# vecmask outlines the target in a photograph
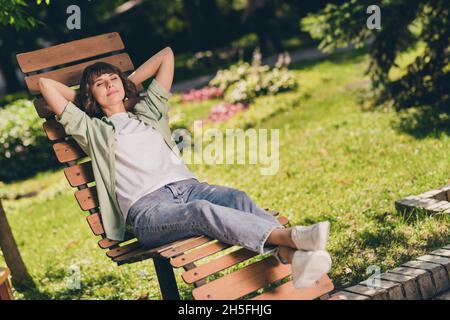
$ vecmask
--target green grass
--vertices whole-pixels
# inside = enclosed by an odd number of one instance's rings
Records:
[[[366,55],[359,53],[345,53],[328,59],[293,66],[300,82],[298,91],[258,99],[249,111],[238,116],[222,126],[232,126],[280,129],[280,170],[275,176],[260,176],[258,165],[189,165],[199,178],[213,184],[229,185],[245,191],[261,206],[280,210],[294,224],[308,224],[327,219],[332,223],[329,250],[334,261],[331,276],[337,288],[350,285],[367,278],[366,269],[371,265],[377,265],[384,271],[431,250],[449,243],[450,219],[445,216],[437,217],[419,216],[408,219],[395,212],[394,201],[408,195],[419,193],[447,184],[450,167],[448,156],[449,136],[443,133],[424,136],[419,139],[402,131],[398,114],[384,109],[372,109],[368,78],[363,74],[368,62]],[[127,266],[116,267],[98,247],[85,221],[85,215],[78,207],[61,171],[43,173],[32,179],[4,186],[2,193],[10,196],[39,190],[37,197],[4,201],[4,206],[24,260],[36,284],[35,288],[16,292],[16,297],[24,299],[46,298],[77,299],[135,299],[147,293],[150,299],[161,299],[152,263],[147,261]],[[172,116],[183,111],[186,123],[206,116],[213,101],[196,104],[180,104],[175,97],[171,112]],[[68,290],[66,281],[69,267],[74,264],[81,268],[81,290]],[[182,298],[190,298],[190,286],[181,285]],[[5,264],[0,255],[0,266]],[[179,284],[183,283],[178,272]]]

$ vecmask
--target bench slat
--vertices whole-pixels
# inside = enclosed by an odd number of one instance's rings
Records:
[[[66,135],[64,127],[58,122],[56,120],[52,119],[51,120],[45,121],[43,124],[43,128],[46,134],[48,139],[51,141],[53,141],[64,138]]]
[[[108,251],[106,253],[108,257],[113,258],[129,253],[137,249],[143,248],[142,244],[137,241],[132,243],[131,243],[124,246],[115,248]]]
[[[184,243],[199,238],[197,237],[193,237],[191,238],[183,239],[167,244],[154,248],[144,248],[144,247],[137,250],[113,259],[113,261],[117,262],[118,263],[125,263],[131,258],[137,257],[141,255],[146,255],[147,253],[151,253],[160,256],[161,251],[162,252],[181,245]]]
[[[82,210],[87,211],[94,208],[98,207],[98,198],[96,190],[96,187],[90,187],[88,188],[82,189],[75,192],[75,196]]]
[[[27,73],[36,71],[56,66],[67,63],[73,62],[124,49],[124,44],[121,39],[120,35],[116,32],[90,37],[84,39],[72,41],[49,47],[24,53],[17,54],[16,57],[22,72]]]
[[[47,118],[54,117],[55,114],[49,109],[45,100],[43,97],[36,97],[33,101],[35,108],[37,113],[40,118]]]
[[[89,225],[94,235],[101,235],[105,233],[103,228],[100,216],[98,213],[95,213],[88,215],[86,218]]]
[[[269,257],[260,261],[251,264],[234,272],[224,276],[216,280],[209,282],[201,287],[195,288],[192,292],[194,299],[199,300],[234,300],[244,296],[266,286],[291,274],[291,265],[279,264],[273,256],[269,256]]]
[[[187,271],[182,274],[183,279],[186,283],[190,284],[203,279],[218,272],[226,269],[234,265],[254,257],[259,254],[244,248],[242,248],[222,256],[214,260]]]
[[[177,247],[175,247],[169,250],[162,252],[161,255],[166,258],[171,258],[180,254],[184,253],[184,252],[197,247],[214,240],[208,237],[204,236],[199,236],[201,237],[193,238],[193,240],[186,243]]]
[[[74,161],[83,158],[87,156],[84,152],[74,140],[67,140],[69,141],[56,143],[52,146],[59,162],[64,163],[71,161]]]
[[[226,249],[231,247],[232,245],[219,242],[216,242],[209,244],[201,249],[176,257],[171,260],[171,265],[176,268],[179,268],[188,264],[209,256]]]
[[[159,253],[154,251],[153,249],[149,249],[144,247],[142,247],[133,251],[115,258],[112,258],[112,261],[116,262],[119,266],[124,264],[128,264],[144,260],[150,258],[159,257],[160,255]]]
[[[176,268],[178,268],[206,257],[231,247],[231,245],[218,242],[214,242],[199,249],[197,249],[183,255],[176,257],[171,260],[171,265]],[[288,223],[288,219],[284,217],[279,217],[278,220],[281,224],[285,225]]]
[[[76,187],[93,182],[95,180],[92,168],[92,163],[90,160],[79,165],[75,165],[68,167],[64,169],[64,173],[69,183],[72,187]]]
[[[270,291],[261,294],[251,299],[252,300],[310,300],[318,298],[326,294],[334,289],[334,286],[330,279],[326,274],[320,280],[310,287],[301,289],[294,288],[292,280],[281,285]]]
[[[106,62],[112,64],[116,66],[123,72],[134,70],[133,64],[128,54],[122,52],[121,54],[94,60],[87,62],[82,63],[72,66],[40,74],[25,77],[25,82],[30,93],[34,95],[40,93],[39,86],[39,78],[43,77],[52,79],[60,82],[70,87],[79,84],[84,69],[88,66],[96,62],[101,61]]]
[[[182,246],[166,251],[162,253],[162,256],[166,258],[171,258],[202,245],[210,241],[211,241],[215,240],[210,238],[204,237],[204,239],[189,242]],[[279,217],[278,220],[282,225],[286,225],[288,223],[288,219],[285,217]]]
[[[104,238],[98,241],[98,244],[100,248],[105,249],[118,245],[123,242],[126,241],[127,241],[132,239],[136,237],[134,235],[130,233],[126,233],[123,241],[119,241],[113,240],[106,238]]]

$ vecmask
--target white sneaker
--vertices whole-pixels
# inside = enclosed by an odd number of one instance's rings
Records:
[[[330,271],[332,263],[330,255],[325,251],[320,250],[312,251],[305,251],[299,250],[294,253],[292,264],[292,268],[293,282],[294,287],[298,289],[305,288],[309,287],[322,278],[322,276]]]
[[[329,235],[330,223],[327,221],[314,224],[310,226],[294,226],[292,229],[291,237],[296,246],[298,250],[310,251],[317,250],[326,250],[326,246],[328,239]]]

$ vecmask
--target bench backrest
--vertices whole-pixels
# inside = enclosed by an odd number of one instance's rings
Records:
[[[129,55],[123,51],[125,47],[120,35],[115,32],[100,35],[73,41],[33,51],[18,54],[16,58],[22,71],[25,75],[25,82],[31,95],[35,95],[34,104],[38,115],[46,120],[42,126],[48,138],[53,144],[53,148],[58,160],[66,166],[64,173],[70,185],[78,189],[75,193],[76,199],[82,210],[90,212],[87,221],[94,234],[103,237],[98,243],[101,248],[110,249],[106,254],[111,258],[122,255],[139,247],[138,243],[132,243],[125,246],[119,247],[120,242],[111,240],[106,237],[102,223],[96,191],[95,182],[90,159],[86,155],[72,138],[66,135],[64,128],[55,119],[54,114],[47,108],[45,99],[40,94],[38,83],[40,77],[51,78],[71,87],[78,85],[85,67],[98,61],[108,62],[116,66],[126,74],[131,73],[135,68]],[[126,105],[134,104],[143,97],[126,100]],[[125,241],[135,238],[131,234],[127,234]],[[143,92],[143,88],[140,84],[138,88],[139,92]]]

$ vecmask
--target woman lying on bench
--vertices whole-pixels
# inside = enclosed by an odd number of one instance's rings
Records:
[[[180,158],[179,150],[172,138],[168,123],[168,101],[174,73],[174,56],[171,48],[166,47],[150,58],[128,77],[116,67],[108,63],[98,62],[85,68],[81,79],[79,93],[65,85],[52,79],[40,78],[39,84],[40,90],[49,107],[56,115],[57,120],[91,158],[102,219],[106,234],[109,239],[123,241],[126,230],[133,233],[144,246],[155,247],[185,238],[202,235],[227,243],[241,246],[258,253],[271,252],[281,263],[292,264],[293,282],[296,288],[309,287],[331,269],[331,258],[325,250],[329,232],[329,221],[322,222],[309,226],[297,226],[286,229],[277,219],[260,207],[244,192],[233,188],[200,182]],[[136,86],[153,76],[155,76],[147,89],[147,96],[132,108],[125,108],[125,100],[138,96]]]

